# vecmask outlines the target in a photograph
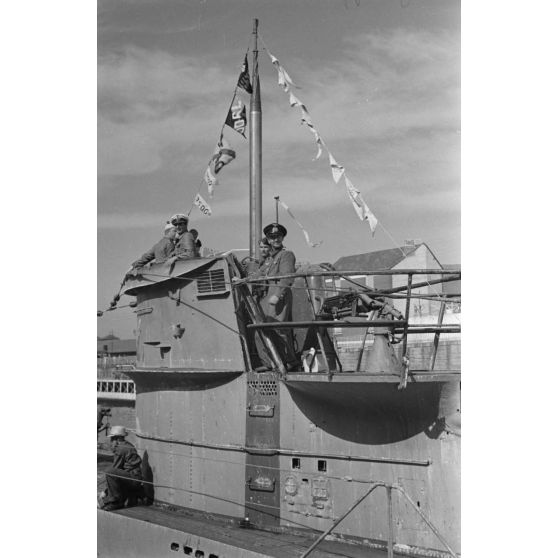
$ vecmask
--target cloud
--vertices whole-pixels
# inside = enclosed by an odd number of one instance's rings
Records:
[[[454,180],[456,173],[443,168],[450,159],[458,167],[459,150],[459,41],[451,35],[398,29],[390,32],[373,33],[347,38],[345,50],[334,59],[319,64],[305,59],[281,60],[296,82],[304,87],[295,93],[309,110],[315,125],[338,161],[345,166],[353,181],[352,169],[373,185],[403,184],[433,171],[434,180]],[[213,149],[238,75],[237,68],[222,66],[216,57],[195,58],[131,47],[117,54],[103,55],[99,61],[99,174],[132,174],[152,173],[164,165],[164,152],[174,149],[188,159],[190,169],[201,169]],[[313,137],[300,122],[299,110],[288,106],[288,98],[276,84],[276,75],[266,56],[262,56],[262,79],[268,81],[264,94],[264,142],[266,153],[266,179],[287,169],[294,174],[300,169],[315,179],[328,179],[329,169],[325,161],[311,162],[316,152]],[[246,142],[231,131],[227,131],[238,151],[246,149]],[[197,180],[191,174],[185,180]]]

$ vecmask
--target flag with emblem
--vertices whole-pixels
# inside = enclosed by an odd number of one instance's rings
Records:
[[[210,197],[214,197],[213,196],[214,187],[218,184],[218,181],[211,169],[211,165],[209,165],[206,169],[204,176],[204,179],[207,185]]]
[[[240,88],[244,89],[247,93],[252,94],[252,86],[250,82],[249,71],[248,66],[247,55],[245,55],[245,58],[237,84]]]
[[[211,160],[215,174],[219,173],[222,168],[236,158],[236,153],[226,139],[221,136]]]
[[[225,124],[242,135],[246,140],[245,132],[247,123],[246,114],[246,108],[244,102],[237,96],[232,103],[226,118]]]

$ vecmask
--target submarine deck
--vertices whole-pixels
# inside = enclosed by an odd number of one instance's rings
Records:
[[[243,528],[233,523],[205,518],[196,518],[160,508],[156,506],[140,506],[109,512],[99,510],[99,525],[133,523],[144,533],[151,527],[155,529],[165,529],[167,547],[163,555],[188,554],[203,556],[199,552],[213,547],[212,556],[239,556],[284,558],[299,557],[312,545],[316,537],[309,534],[292,534],[280,533],[254,528]],[[388,555],[384,550],[360,546],[344,542],[324,540],[312,553],[312,557],[331,558],[345,557],[364,558],[384,558]],[[119,517],[110,518],[111,513]]]

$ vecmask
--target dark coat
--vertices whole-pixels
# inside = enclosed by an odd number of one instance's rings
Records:
[[[290,274],[295,272],[295,267],[296,259],[294,253],[283,248],[276,253],[271,255],[269,259],[264,265],[265,266],[262,275],[266,276],[277,275]],[[268,280],[268,288],[267,297],[275,295],[281,300],[289,293],[291,292],[290,287],[293,283],[293,279],[281,279],[279,280]]]
[[[127,472],[137,478],[141,478],[141,465],[142,461],[135,448],[131,443],[126,440],[120,440],[118,443],[114,451],[114,455],[112,467],[115,469],[119,469]]]
[[[178,259],[187,259],[196,257],[196,247],[193,235],[187,231],[180,236],[176,238],[175,244],[174,253],[173,255],[178,257]]]
[[[147,252],[132,264],[132,268],[139,268],[144,266],[148,263],[152,261],[155,263],[161,263],[167,260],[172,254],[175,248],[174,240],[164,237]]]

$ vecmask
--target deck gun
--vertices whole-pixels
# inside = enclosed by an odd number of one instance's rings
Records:
[[[339,319],[349,316],[353,317],[366,316],[371,312],[377,312],[378,318],[392,318],[398,320],[404,319],[403,314],[399,311],[389,302],[384,297],[376,295],[373,291],[359,292],[354,292],[325,298],[317,318],[324,319]]]

